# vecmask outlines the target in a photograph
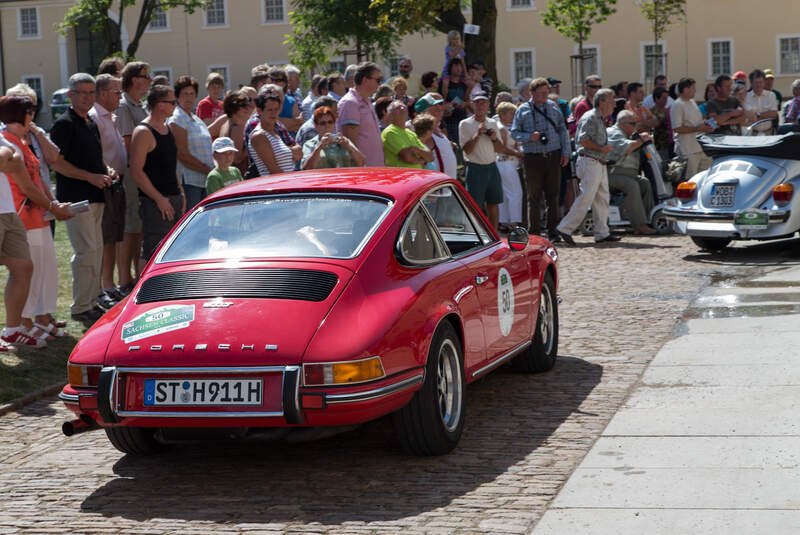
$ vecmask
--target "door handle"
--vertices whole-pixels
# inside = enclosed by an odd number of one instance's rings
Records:
[[[483,284],[487,281],[489,277],[485,275],[478,275],[476,276],[475,277],[475,281],[478,286],[482,285]]]

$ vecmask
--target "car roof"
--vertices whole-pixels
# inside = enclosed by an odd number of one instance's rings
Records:
[[[343,192],[371,194],[387,197],[402,205],[436,184],[454,181],[451,177],[439,172],[415,169],[395,168],[335,168],[287,173],[248,180],[232,185],[212,194],[204,200],[204,204],[227,198],[264,194],[304,192]]]

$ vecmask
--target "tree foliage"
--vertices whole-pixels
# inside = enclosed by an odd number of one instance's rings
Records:
[[[550,0],[547,7],[542,16],[542,23],[553,28],[563,36],[577,43],[581,54],[583,53],[582,45],[589,38],[593,26],[606,21],[610,16],[616,12],[616,0]]]
[[[70,29],[86,23],[90,31],[94,33],[100,33],[104,36],[105,48],[105,56],[120,55],[126,60],[135,56],[137,50],[143,34],[153,17],[155,9],[160,6],[164,11],[179,7],[188,13],[192,13],[197,9],[203,9],[208,5],[208,0],[139,0],[142,4],[134,33],[126,49],[122,50],[121,29],[125,21],[126,9],[136,6],[137,0],[77,0],[73,6],[68,10],[58,28],[61,33],[65,33]],[[117,21],[113,20],[109,14],[113,9],[117,16]]]
[[[654,35],[654,43],[657,44],[663,37],[670,25],[679,20],[685,19],[686,13],[686,0],[638,0],[639,8],[650,24],[650,28]]]
[[[616,12],[616,0],[550,0],[547,8],[542,16],[542,23],[553,28],[563,36],[577,43],[581,58],[578,62],[577,79],[582,81],[584,77],[583,45],[591,34],[592,26],[606,21],[610,16]]]

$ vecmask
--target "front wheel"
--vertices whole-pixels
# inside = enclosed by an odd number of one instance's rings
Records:
[[[120,427],[106,427],[105,431],[109,440],[115,448],[124,453],[134,455],[151,455],[165,450],[167,446],[155,438],[156,428]]]
[[[716,252],[724,250],[732,240],[728,238],[713,238],[705,237],[691,236],[692,241],[701,249]]]
[[[542,283],[538,315],[534,333],[532,343],[527,349],[514,359],[516,366],[520,371],[529,372],[544,372],[552,369],[556,361],[558,346],[558,331],[559,327],[557,299],[552,274],[547,272]]]
[[[464,412],[465,384],[461,344],[454,327],[445,320],[437,329],[432,341],[426,365],[425,381],[409,403],[394,414],[394,427],[402,448],[408,453],[420,456],[432,456],[446,454],[456,447],[462,433],[464,422]]]

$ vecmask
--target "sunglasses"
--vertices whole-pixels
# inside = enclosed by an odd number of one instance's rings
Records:
[[[600,85],[587,85],[588,88],[595,89],[600,89],[603,87]]]
[[[370,79],[375,81],[379,83],[382,83],[384,80],[385,79],[381,76],[377,77],[370,77]]]
[[[270,78],[271,81],[281,83],[288,83],[288,79],[284,78]]]
[[[165,103],[170,104],[174,106],[177,104],[177,100],[173,99],[174,100],[162,100],[158,102],[163,103]]]
[[[334,123],[334,121],[320,121],[316,123],[319,126],[324,126],[333,125]]]

